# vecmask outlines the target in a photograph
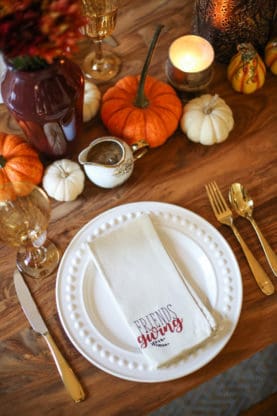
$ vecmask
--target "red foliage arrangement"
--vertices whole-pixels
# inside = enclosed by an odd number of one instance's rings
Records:
[[[55,57],[62,55],[71,55],[76,49],[76,42],[81,36],[80,28],[84,23],[84,18],[82,14],[82,3],[78,0],[0,0],[0,50],[8,61],[17,69],[29,70],[43,67],[52,62]]]

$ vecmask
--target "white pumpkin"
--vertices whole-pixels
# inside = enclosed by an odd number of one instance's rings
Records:
[[[183,114],[180,121],[180,126],[183,131],[191,141],[200,143],[204,145],[210,145],[222,142],[227,139],[228,136],[234,125],[233,113],[230,107],[226,103],[226,102],[217,95],[205,94],[191,100],[184,106]]]
[[[76,199],[79,194],[83,191],[84,187],[85,180],[85,176],[79,164],[70,160],[66,159],[62,159],[54,162],[46,168],[44,174],[42,182],[43,187],[49,196],[59,201],[72,201]]]
[[[84,88],[84,94],[83,115],[83,122],[87,122],[93,118],[97,113],[100,106],[101,95],[100,91],[96,85],[89,81],[85,81]]]

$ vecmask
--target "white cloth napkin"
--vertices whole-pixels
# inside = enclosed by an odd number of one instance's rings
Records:
[[[142,215],[120,226],[101,236],[96,237],[92,242],[88,243],[93,260],[101,275],[105,280],[121,311],[123,316],[143,354],[148,358],[154,367],[159,367],[166,364],[175,359],[182,353],[200,344],[211,335],[216,326],[215,320],[196,294],[181,275],[177,267],[172,261],[164,247],[148,215]]]

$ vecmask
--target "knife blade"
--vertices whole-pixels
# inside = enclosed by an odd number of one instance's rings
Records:
[[[34,331],[42,335],[46,342],[53,357],[61,378],[65,387],[72,398],[77,403],[85,399],[85,394],[81,385],[73,371],[58,348],[47,327],[40,313],[29,289],[21,273],[16,269],[14,272],[14,284],[17,295],[22,308],[26,316]]]

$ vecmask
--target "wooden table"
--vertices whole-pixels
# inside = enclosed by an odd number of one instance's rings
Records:
[[[240,267],[243,281],[243,305],[238,325],[231,339],[223,350],[205,367],[185,377],[173,381],[153,384],[128,381],[109,375],[95,367],[76,351],[68,339],[60,323],[55,302],[55,274],[38,281],[28,279],[29,286],[54,337],[83,384],[87,397],[81,404],[74,404],[65,391],[46,345],[41,337],[33,332],[23,315],[15,293],[12,276],[15,265],[15,251],[1,243],[0,258],[1,269],[0,290],[1,353],[0,360],[0,415],[95,415],[99,416],[122,415],[143,415],[165,404],[200,384],[233,366],[277,340],[276,324],[277,316],[277,294],[266,298],[256,285],[242,252],[230,229],[218,223],[213,214],[204,189],[204,184],[211,180],[216,180],[226,197],[229,185],[233,182],[241,182],[247,187],[255,201],[255,218],[273,248],[277,250],[277,203],[276,168],[277,146],[276,138],[277,122],[276,108],[277,86],[276,78],[268,72],[265,85],[257,92],[249,96],[235,93],[226,79],[226,65],[216,63],[213,81],[208,92],[220,94],[233,110],[235,126],[226,142],[208,147],[191,143],[179,129],[162,147],[150,150],[147,155],[137,162],[131,178],[123,185],[115,189],[105,190],[97,187],[87,180],[84,192],[75,202],[61,203],[51,200],[52,212],[49,234],[63,252],[78,230],[94,217],[106,210],[121,204],[138,201],[160,201],[179,205],[197,213],[215,226],[226,239],[234,251]],[[192,2],[180,0],[142,0],[133,2],[125,1],[119,13],[117,26],[114,34],[119,43],[116,51],[122,58],[123,65],[118,79],[126,74],[139,74],[156,23],[161,22],[165,24],[150,69],[150,74],[166,82],[164,67],[170,43],[177,37],[190,32],[192,13]],[[258,259],[276,284],[253,230],[246,220],[238,218],[237,225]],[[73,159],[93,139],[107,133],[98,116],[84,127]],[[100,86],[103,93],[113,83]]]

